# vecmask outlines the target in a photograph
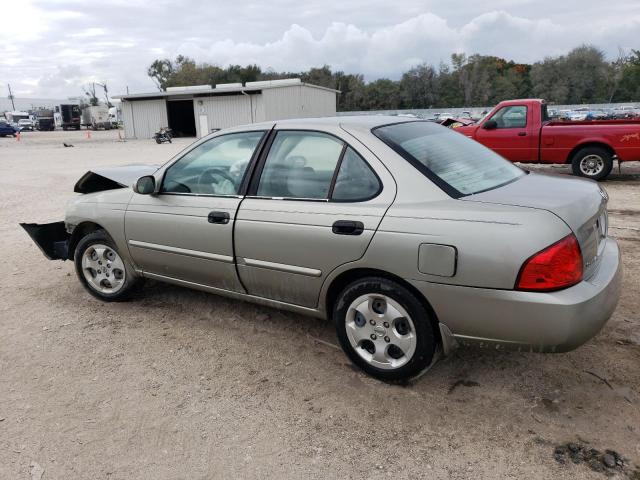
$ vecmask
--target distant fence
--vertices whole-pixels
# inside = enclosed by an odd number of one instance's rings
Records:
[[[436,113],[450,113],[455,116],[462,114],[464,112],[470,112],[474,117],[482,115],[483,112],[489,111],[494,107],[474,107],[452,108],[443,107],[441,108],[419,109],[385,110],[360,111],[342,112],[337,112],[337,116],[358,115],[369,115],[374,114],[386,115],[413,114],[427,118],[432,116]],[[637,109],[640,108],[639,102],[625,102],[622,103],[586,104],[563,105],[547,104],[549,108],[556,110],[573,110],[577,108],[602,109],[611,109],[622,106],[633,106]]]

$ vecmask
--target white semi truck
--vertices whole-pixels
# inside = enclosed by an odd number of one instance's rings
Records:
[[[94,130],[101,128],[108,130],[112,128],[112,124],[109,115],[109,111],[108,107],[100,105],[101,106],[90,106],[83,108],[81,116],[81,125]]]

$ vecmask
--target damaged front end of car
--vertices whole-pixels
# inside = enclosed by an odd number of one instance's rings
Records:
[[[46,257],[50,260],[65,260],[69,259],[69,242],[71,235],[67,230],[64,222],[60,221],[46,224],[24,223],[19,224],[29,235]]]
[[[129,188],[140,177],[154,173],[158,167],[151,165],[129,165],[125,166],[95,169],[87,172],[77,181],[73,191],[84,195],[118,189]],[[20,225],[49,260],[65,260],[72,259],[72,253],[70,247],[74,226],[67,224],[63,221],[43,224],[29,223],[20,223]]]

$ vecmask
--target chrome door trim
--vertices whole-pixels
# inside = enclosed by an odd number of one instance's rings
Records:
[[[245,198],[241,195],[231,194],[202,194],[196,193],[174,192],[161,192],[156,193],[155,196],[167,195],[176,196],[185,196],[198,197],[221,198],[233,198],[240,199]]]
[[[330,199],[326,198],[310,198],[288,197],[276,197],[266,196],[248,195],[243,198],[249,199],[268,200],[277,200],[298,201],[317,202],[321,202],[328,203]]]
[[[263,268],[290,273],[314,277],[319,277],[322,275],[322,271],[320,270],[292,265],[278,263],[246,258],[242,259],[238,258],[239,263],[243,262],[245,265],[253,267]]]
[[[231,256],[216,254],[205,252],[157,244],[133,240],[129,240],[129,245],[135,247],[151,250],[164,252],[211,260],[227,263],[234,263],[234,258]]]
[[[211,293],[217,294],[231,298],[247,301],[275,308],[283,309],[298,313],[326,319],[325,313],[315,308],[306,307],[290,303],[279,301],[257,296],[209,286],[193,282],[182,280],[175,278],[147,272],[141,272],[144,277],[173,284],[196,289]]]

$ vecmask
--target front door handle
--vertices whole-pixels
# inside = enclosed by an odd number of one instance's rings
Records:
[[[332,226],[332,233],[340,235],[360,235],[364,230],[364,225],[361,221],[339,220],[334,222]]]
[[[228,224],[230,219],[230,216],[228,212],[214,211],[213,211],[208,214],[208,222],[210,223],[221,224]]]
[[[528,134],[525,132],[520,132],[519,131],[518,136],[525,136]]]

